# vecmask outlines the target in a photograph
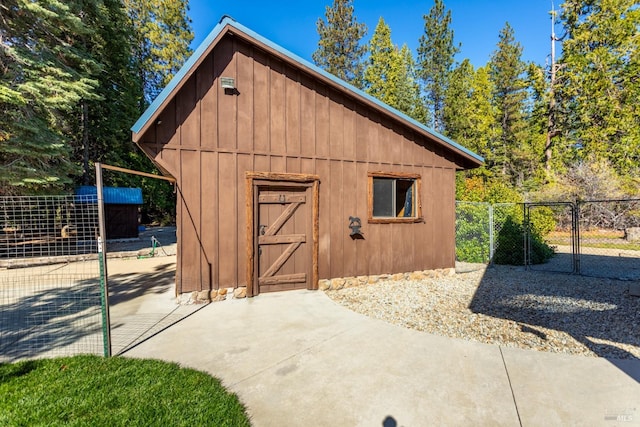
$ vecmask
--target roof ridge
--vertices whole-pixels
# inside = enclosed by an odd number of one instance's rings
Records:
[[[390,114],[418,128],[452,148],[463,153],[481,163],[485,160],[479,155],[422,123],[395,108],[388,105],[360,89],[318,67],[314,64],[277,44],[241,24],[228,15],[223,15],[218,23],[198,47],[173,78],[131,128],[132,133],[138,133],[145,128],[147,123],[154,115],[157,110],[171,94],[183,79],[188,77],[192,68],[221,33],[228,26],[263,44],[288,58],[292,61],[329,80],[346,90],[376,105]]]

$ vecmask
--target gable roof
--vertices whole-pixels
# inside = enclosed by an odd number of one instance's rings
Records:
[[[228,33],[241,37],[248,42],[261,48],[293,66],[303,70],[334,88],[346,93],[386,115],[399,121],[408,127],[428,137],[461,156],[465,161],[465,166],[471,168],[479,166],[484,162],[483,158],[477,154],[401,112],[391,107],[368,94],[296,55],[256,33],[225,15],[195,51],[173,78],[131,128],[133,141],[137,143],[142,136],[193,73],[221,39]]]

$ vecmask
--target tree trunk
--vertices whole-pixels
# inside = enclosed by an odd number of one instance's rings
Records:
[[[82,130],[83,163],[83,185],[90,185],[89,166],[89,130],[88,109],[88,105],[86,101],[82,101],[82,116],[81,120]]]

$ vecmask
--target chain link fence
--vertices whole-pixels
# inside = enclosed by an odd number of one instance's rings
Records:
[[[627,199],[623,200],[599,200],[581,201],[577,203],[578,211],[579,240],[580,248],[580,272],[585,275],[597,277],[608,277],[623,280],[640,280],[640,199]]]
[[[97,255],[98,208],[95,198],[76,196],[51,196],[29,197],[1,196],[0,204],[0,363],[26,358],[63,356],[81,353],[101,354],[103,350],[99,261]]]
[[[640,200],[629,199],[625,200],[605,200],[572,202],[506,203],[495,204],[475,202],[456,202],[456,260],[460,263],[471,263],[523,265],[532,270],[572,273],[623,280],[640,280]]]
[[[522,224],[523,212],[521,204],[509,203],[492,204],[481,202],[465,202],[457,201],[456,206],[456,261],[471,263],[491,263],[495,257],[504,258],[506,254],[513,253],[520,254],[524,261],[524,240],[521,228],[517,230],[517,224]]]
[[[576,223],[576,209],[575,204],[568,202],[543,202],[539,203],[524,203],[525,221],[525,264],[530,270],[569,273],[577,273],[579,268],[579,258]]]

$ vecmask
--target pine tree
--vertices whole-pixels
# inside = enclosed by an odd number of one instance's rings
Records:
[[[137,85],[128,95],[137,97],[137,112],[129,117],[136,117],[145,110],[187,60],[191,53],[190,44],[193,38],[190,23],[187,0],[122,0],[127,13],[132,37],[131,45],[133,80]],[[121,174],[116,176],[112,175],[113,182],[122,185],[141,185],[144,195],[154,195],[148,198],[143,211],[144,218],[162,221],[175,215],[175,197],[172,193],[172,188],[166,182],[147,178],[137,181],[130,176]],[[155,166],[136,148],[124,148],[120,153],[109,152],[105,154],[105,160],[137,170],[146,172],[157,173]],[[131,123],[129,119],[126,141],[131,146],[128,130]],[[126,106],[130,105],[127,99]]]
[[[490,150],[491,142],[497,137],[495,115],[495,109],[492,105],[492,96],[493,90],[487,67],[482,67],[474,70],[470,60],[466,59],[453,70],[445,99],[444,117],[445,125],[445,135],[484,157],[487,163],[480,168],[467,172],[466,175],[482,175],[488,177],[493,176],[487,166],[493,164],[493,154]]]
[[[419,121],[423,121],[425,113],[420,97],[420,90],[415,73],[415,66],[412,54],[409,48],[405,44],[400,49],[391,41],[391,31],[381,16],[369,44],[369,58],[364,73],[364,83],[366,92],[379,99],[388,105]]]
[[[93,58],[100,58],[101,70],[94,78],[100,83],[95,92],[101,97],[98,101],[83,101],[81,107],[81,119],[77,121],[78,125],[75,138],[75,151],[74,158],[82,164],[83,170],[82,184],[92,184],[93,168],[92,162],[98,161],[123,166],[129,166],[128,159],[136,149],[131,141],[129,128],[132,120],[138,113],[138,102],[142,95],[142,88],[137,78],[132,55],[133,30],[121,0],[99,0],[88,2],[84,5],[81,15],[84,22],[95,30],[91,37],[84,40],[86,48]]]
[[[4,193],[52,191],[71,184],[70,175],[76,174],[78,170],[71,157],[70,139],[75,122],[78,118],[77,107],[81,102],[101,99],[96,92],[98,82],[94,77],[101,69],[100,64],[88,54],[80,39],[90,37],[93,30],[84,23],[77,13],[79,2],[64,2],[53,0],[34,2],[27,0],[7,0],[0,7],[0,68],[2,72],[0,79],[0,165],[0,191]]]
[[[445,6],[442,0],[436,0],[428,15],[424,15],[424,33],[421,37],[418,49],[419,76],[423,82],[426,93],[427,106],[431,114],[431,125],[437,131],[442,131],[444,127],[444,101],[455,56],[459,51],[459,46],[454,45],[454,31],[450,28],[451,22],[451,11],[445,11]]]
[[[417,77],[415,61],[412,52],[405,43],[400,49],[399,53],[399,75],[397,87],[397,101],[396,108],[416,120],[422,123],[426,123],[427,119],[427,112],[422,99],[420,88]]]
[[[392,44],[390,28],[381,16],[376,27],[369,43],[369,57],[367,65],[364,71],[364,84],[366,92],[391,106],[397,105],[396,93],[396,89],[398,81],[399,58],[396,46]]]
[[[473,130],[471,128],[471,116],[474,112],[470,109],[470,101],[473,94],[473,82],[475,71],[469,60],[466,59],[454,68],[450,76],[448,87],[445,93],[443,113],[443,134],[466,146],[469,142]]]
[[[525,119],[526,82],[523,77],[526,65],[521,59],[522,47],[515,39],[512,27],[507,22],[500,33],[498,45],[490,60],[490,77],[494,88],[492,98],[497,114],[496,120],[500,131],[497,140],[492,141],[490,148],[493,154],[492,164],[487,165],[491,168],[494,168],[514,185],[522,185],[524,181],[529,178],[528,171],[524,167],[532,153],[527,143],[527,127]]]
[[[132,25],[134,38],[133,49],[134,63],[137,69],[138,77],[144,89],[144,99],[140,99],[140,113],[155,98],[187,60],[191,53],[190,44],[193,38],[191,27],[191,21],[187,14],[188,10],[188,0],[123,0]]]
[[[477,68],[474,74],[472,85],[472,92],[469,104],[470,114],[470,126],[473,132],[468,142],[470,147],[485,157],[490,157],[489,149],[491,141],[495,139],[497,132],[495,108],[492,103],[491,96],[493,92],[493,86],[490,78],[488,66]]]
[[[362,46],[360,42],[367,30],[365,23],[358,23],[354,14],[353,0],[334,0],[332,7],[327,6],[325,13],[326,22],[319,17],[316,25],[319,36],[318,48],[312,55],[313,60],[317,66],[359,88],[363,88],[363,58],[366,52],[366,46]]]
[[[558,76],[559,85],[558,94],[563,106],[563,126],[567,131],[564,136],[565,143],[561,153],[567,162],[588,158],[593,161],[608,160],[618,172],[629,173],[637,172],[640,161],[640,84],[638,80],[640,73],[640,38],[637,33],[640,26],[640,8],[635,0],[592,0],[588,1],[566,0],[561,17],[567,35],[564,41]]]
[[[534,92],[538,92],[537,98],[542,99],[546,98],[546,110],[544,114],[546,117],[546,126],[544,152],[544,167],[546,175],[545,180],[549,183],[552,173],[552,161],[554,158],[553,151],[553,146],[561,132],[558,126],[558,109],[559,105],[557,101],[556,90],[558,82],[557,77],[559,66],[556,59],[556,43],[561,39],[556,36],[555,31],[558,13],[554,8],[550,13],[551,17],[551,51],[549,69],[549,77],[547,86],[542,93],[538,88],[544,87],[544,80],[537,79],[541,83],[534,85]]]
[[[532,152],[528,159],[530,165],[526,168],[532,172],[530,177],[537,180],[529,182],[538,186],[544,182],[549,182],[551,177],[553,158],[550,153],[551,149],[551,140],[555,132],[555,106],[551,101],[554,96],[553,90],[551,90],[551,81],[547,79],[543,68],[533,63],[528,63],[526,74],[526,86],[529,95],[527,99],[526,116],[527,134],[528,140],[527,144]]]

